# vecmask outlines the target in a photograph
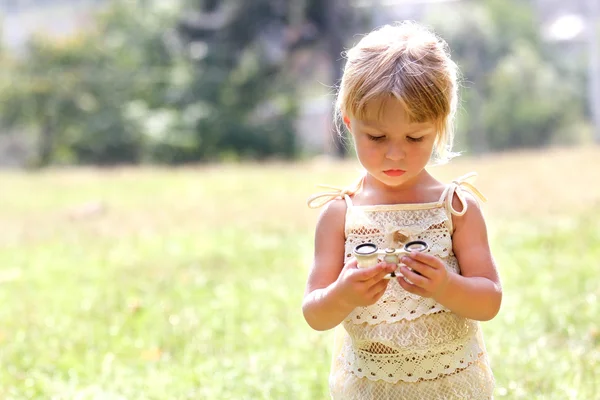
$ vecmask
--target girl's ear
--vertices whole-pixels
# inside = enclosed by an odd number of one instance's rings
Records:
[[[348,130],[351,130],[351,127],[350,120],[348,116],[344,115],[343,117],[343,121]]]

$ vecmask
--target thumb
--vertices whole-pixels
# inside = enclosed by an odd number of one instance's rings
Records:
[[[356,274],[357,278],[361,281],[369,280],[378,276],[379,275],[383,275],[388,272],[389,266],[385,263],[381,262],[376,265],[371,267],[365,268],[359,268],[359,270]]]
[[[342,271],[353,269],[358,269],[357,260],[355,257],[353,257],[347,261],[344,265]]]

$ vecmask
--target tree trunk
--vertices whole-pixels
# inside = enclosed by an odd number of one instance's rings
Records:
[[[35,167],[44,167],[49,165],[52,161],[54,150],[54,131],[51,124],[50,117],[46,116],[43,121],[40,132],[39,144],[38,151],[38,156]]]
[[[473,100],[470,109],[472,114],[470,119],[472,123],[468,128],[469,138],[469,145],[473,153],[480,154],[489,151],[489,146],[485,130],[484,111],[484,107],[485,99],[483,93],[483,85],[486,83],[481,70],[482,63],[477,43],[472,40],[469,45],[469,51],[470,64],[472,67],[472,74],[471,78],[473,82],[472,95]]]

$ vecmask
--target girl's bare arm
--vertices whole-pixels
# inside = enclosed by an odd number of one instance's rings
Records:
[[[315,250],[314,261],[308,279],[302,308],[305,319],[312,328],[318,330],[328,330],[338,325],[358,306],[365,306],[373,304],[382,296],[389,282],[383,277],[396,267],[382,262],[371,268],[357,268],[355,258],[343,265],[344,258],[345,237],[344,230],[346,206],[344,200],[338,200],[329,204],[322,213],[317,224],[315,238]]]
[[[461,217],[453,217],[455,228],[453,239],[453,249],[461,270],[461,275],[451,274],[446,289],[436,300],[459,315],[476,320],[489,320],[496,316],[500,308],[502,297],[502,290],[499,275],[490,249],[485,221],[478,202],[471,196],[467,194],[467,212]],[[456,209],[460,209],[460,204],[455,204]],[[457,203],[457,199],[452,199]]]

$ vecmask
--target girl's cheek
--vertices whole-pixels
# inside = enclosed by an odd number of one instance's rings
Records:
[[[365,150],[364,148],[363,155],[370,158],[371,158],[377,155],[378,153],[379,152],[375,149],[371,148],[366,148]]]

